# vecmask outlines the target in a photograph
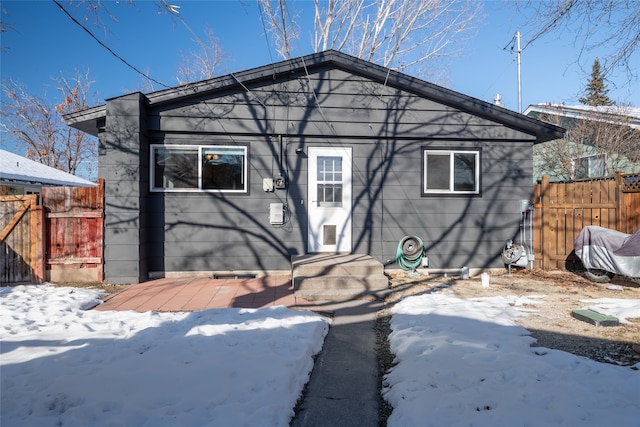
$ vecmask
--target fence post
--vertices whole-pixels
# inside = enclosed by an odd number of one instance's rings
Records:
[[[34,224],[35,234],[35,250],[34,273],[34,277],[37,282],[40,283],[46,280],[46,235],[45,210],[43,206],[39,205],[35,207],[35,220]]]
[[[104,244],[104,216],[105,182],[104,178],[100,178],[98,181],[97,205],[100,209],[101,215],[99,219],[99,223],[98,236],[95,237],[99,242],[99,246],[98,251],[100,259],[100,264],[98,265],[97,278],[99,282],[104,282],[104,253],[105,249]]]
[[[546,175],[542,177],[540,190],[541,216],[541,233],[540,231],[541,241],[540,248],[542,253],[541,268],[544,270],[549,270],[551,263],[550,255],[551,251],[550,226],[549,219],[550,221],[550,216],[548,207],[550,202],[549,197],[549,184],[550,180],[549,176]]]
[[[541,185],[539,182],[533,185],[533,212],[531,213],[533,216],[533,245],[532,249],[534,256],[534,268],[541,269],[542,265],[542,237],[542,224],[541,220],[542,216],[541,205]]]
[[[616,216],[616,228],[614,229],[627,234],[626,225],[623,220],[626,216],[624,210],[624,198],[622,193],[623,185],[622,171],[615,171],[615,194]]]

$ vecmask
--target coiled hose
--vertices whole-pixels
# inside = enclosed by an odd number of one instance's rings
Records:
[[[421,239],[415,236],[405,236],[400,241],[397,248],[396,257],[396,262],[403,270],[414,270],[421,265],[424,252],[424,245]]]

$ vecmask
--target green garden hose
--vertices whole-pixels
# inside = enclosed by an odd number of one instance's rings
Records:
[[[400,241],[397,248],[396,257],[396,262],[403,270],[414,270],[421,265],[424,252],[424,245],[421,239],[415,236],[405,236]]]

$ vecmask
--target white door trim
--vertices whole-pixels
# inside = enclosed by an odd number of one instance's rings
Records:
[[[307,205],[308,225],[308,240],[307,249],[309,253],[323,252],[344,253],[351,253],[352,247],[352,147],[309,147],[307,151],[308,157],[308,201]]]

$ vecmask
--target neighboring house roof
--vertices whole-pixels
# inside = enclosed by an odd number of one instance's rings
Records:
[[[145,95],[149,106],[157,106],[169,103],[184,102],[193,97],[226,90],[235,87],[245,87],[253,82],[266,79],[273,80],[297,72],[306,72],[310,69],[326,65],[331,65],[387,85],[410,91],[418,95],[521,131],[536,137],[536,143],[561,138],[564,134],[563,128],[547,123],[460,93],[337,51],[329,50],[211,79],[154,92]],[[63,120],[70,126],[96,136],[104,125],[107,109],[106,104],[66,115]]]
[[[583,178],[595,178],[611,175],[616,171],[627,173],[634,173],[640,170],[640,160],[636,141],[640,133],[640,108],[621,106],[569,106],[548,103],[529,106],[524,113],[533,117],[544,118],[564,124],[569,129],[580,129],[579,121],[589,128],[597,125],[615,128],[619,126],[625,129],[628,125],[634,132],[626,134],[629,141],[622,140],[626,144],[618,146],[614,143],[608,146],[595,146],[584,139],[584,131],[578,130],[577,142],[571,138],[577,135],[568,134],[568,139],[534,147],[534,182],[546,175],[550,176],[551,181],[559,181]],[[615,131],[603,131],[600,136],[604,141],[615,141]],[[631,137],[635,134],[635,140]]]
[[[620,123],[621,121],[632,128],[640,129],[640,108],[635,107],[613,106],[589,106],[583,105],[571,106],[567,106],[560,104],[548,104],[541,104],[531,105],[522,113],[528,116],[531,115],[547,114],[582,120],[589,120],[604,121],[608,119],[613,123]]]
[[[11,185],[29,185],[52,186],[96,186],[97,184],[57,169],[45,165],[15,154],[4,150],[0,150],[0,184]]]

